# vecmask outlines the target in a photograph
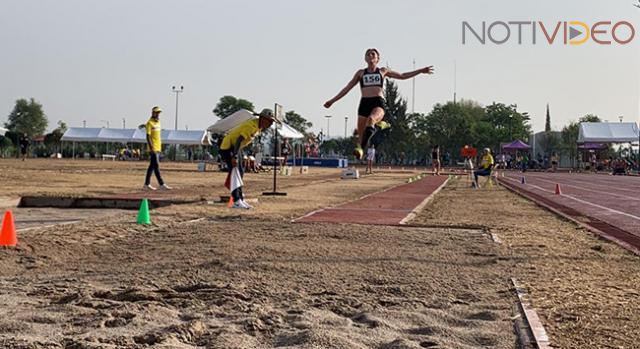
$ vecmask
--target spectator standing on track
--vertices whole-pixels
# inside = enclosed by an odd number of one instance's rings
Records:
[[[551,158],[552,172],[556,172],[558,165],[559,161],[559,157],[557,153],[555,152],[553,152]]]
[[[27,156],[29,146],[31,142],[27,134],[25,133],[19,137],[19,144],[20,152],[22,157],[22,161],[24,161]]]
[[[367,167],[365,171],[366,174],[372,174],[372,166],[375,160],[375,152],[376,154],[375,146],[371,144],[367,150]]]
[[[439,175],[441,166],[440,161],[440,150],[439,145],[435,144],[432,148],[432,154],[431,152],[432,158],[432,171],[434,175]]]
[[[162,111],[160,107],[156,106],[152,108],[152,114],[145,126],[146,132],[146,137],[150,161],[147,171],[143,188],[143,190],[156,190],[156,188],[150,185],[152,172],[154,174],[162,190],[171,190],[172,188],[165,184],[161,176],[159,167],[160,155],[162,150],[161,137],[161,126],[159,118]]]

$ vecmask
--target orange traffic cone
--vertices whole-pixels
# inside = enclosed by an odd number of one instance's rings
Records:
[[[16,230],[15,228],[13,216],[11,210],[7,210],[5,213],[2,224],[2,227],[0,231],[0,246],[16,246],[17,242]]]
[[[562,195],[561,189],[559,184],[557,183],[556,182],[555,190],[555,194],[558,195]]]

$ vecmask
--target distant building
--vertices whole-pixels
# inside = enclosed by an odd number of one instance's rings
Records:
[[[533,159],[537,158],[538,154],[541,154],[543,158],[546,156],[550,158],[553,151],[556,151],[560,158],[559,167],[572,167],[572,164],[570,156],[563,148],[562,143],[562,133],[559,131],[550,131],[549,134],[557,140],[555,146],[548,141],[547,134],[544,130],[529,136],[528,144],[531,146],[531,155]]]

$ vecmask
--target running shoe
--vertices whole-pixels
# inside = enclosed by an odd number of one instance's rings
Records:
[[[156,188],[150,185],[143,185],[142,190],[149,191],[153,191],[157,190]]]
[[[389,123],[383,120],[382,120],[375,124],[375,127],[379,130],[384,130],[389,128],[392,126]]]
[[[250,209],[251,207],[249,206],[241,200],[237,200],[231,207],[233,209]]]
[[[246,206],[247,206],[248,209],[252,209],[254,207],[249,204],[243,199],[239,200]]]

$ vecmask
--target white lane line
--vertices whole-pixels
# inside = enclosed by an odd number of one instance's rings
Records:
[[[635,195],[640,188],[633,186],[635,189],[628,189],[618,187],[620,186],[630,186],[632,181],[631,177],[615,176],[606,177],[602,176],[604,178],[608,178],[609,183],[605,183],[608,181],[600,181],[601,178],[593,177],[589,177],[590,185],[597,186],[605,188],[609,188],[613,186],[618,186],[615,190],[627,192],[631,193]],[[565,180],[576,181],[586,177],[580,177],[580,175],[573,175],[555,174],[560,179]],[[537,179],[545,178],[549,178],[549,176],[545,176],[542,174],[537,174],[531,173],[527,176]],[[622,180],[622,178],[631,178],[628,180]],[[619,180],[614,180],[613,177],[619,178]]]
[[[569,184],[563,183],[554,182],[549,180],[542,179],[542,178],[537,177],[534,179],[544,182],[554,184],[558,183],[562,186],[570,187],[585,191],[612,196],[618,198],[624,198],[628,200],[636,201],[640,201],[640,199],[637,198],[624,195],[604,192],[605,191],[594,190]],[[623,190],[618,188],[617,188],[614,190]]]
[[[593,203],[577,198],[571,195],[563,194],[562,193],[561,197],[565,197],[581,203],[595,207],[611,213],[617,214],[631,218],[640,221],[640,217],[624,212],[613,209]],[[553,191],[547,190],[538,186],[530,184],[524,184],[526,185],[544,192],[552,194],[556,193]],[[507,178],[512,181],[517,182],[519,181],[513,180],[515,179]]]

